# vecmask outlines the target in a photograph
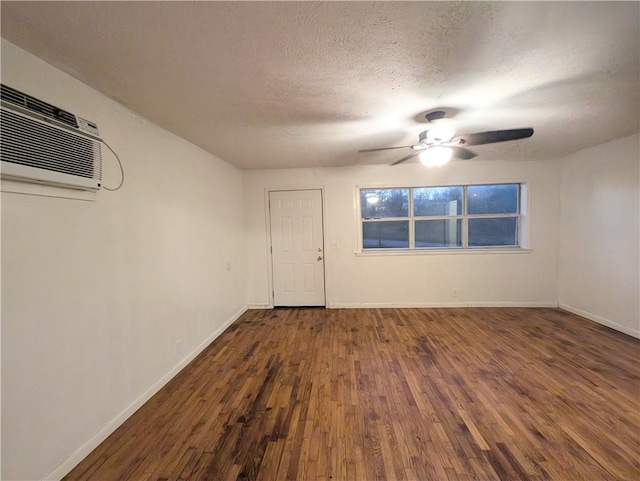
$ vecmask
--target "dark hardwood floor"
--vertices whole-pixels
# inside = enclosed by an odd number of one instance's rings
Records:
[[[364,309],[330,310],[312,308],[248,311],[199,356],[72,471],[66,480],[430,480],[640,480],[640,341],[557,309],[491,308],[427,309]]]

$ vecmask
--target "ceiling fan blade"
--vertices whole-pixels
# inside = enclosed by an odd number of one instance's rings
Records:
[[[454,147],[450,147],[453,151],[453,156],[459,159],[464,160],[468,160],[473,158],[477,156],[477,154],[476,154],[470,150],[463,147],[456,146]]]
[[[493,143],[516,140],[531,137],[535,131],[531,128],[524,128],[520,129],[514,129],[490,131],[458,136],[451,141],[460,145],[479,145]]]
[[[387,147],[381,148],[369,149],[359,150],[358,153],[374,152],[379,151],[389,150],[406,148],[410,148],[413,146],[409,145],[407,146],[401,146]]]
[[[411,159],[412,158],[420,153],[420,151],[415,151],[417,152],[413,152],[395,162],[390,165],[394,166],[397,165]]]

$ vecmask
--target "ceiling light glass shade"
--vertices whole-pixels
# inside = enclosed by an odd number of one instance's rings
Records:
[[[436,146],[428,149],[420,153],[419,156],[421,163],[428,167],[434,167],[441,166],[445,164],[451,159],[453,151],[449,148],[445,147]]]
[[[454,124],[448,119],[443,119],[436,122],[433,127],[428,130],[426,134],[426,138],[430,143],[439,142],[446,142],[452,139],[456,132]]]

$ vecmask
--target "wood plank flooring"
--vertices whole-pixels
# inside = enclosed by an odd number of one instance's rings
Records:
[[[493,308],[427,309],[356,309],[341,310],[293,309],[249,310],[198,357],[71,472],[65,480],[253,480],[258,481],[281,480],[439,480],[640,480],[640,341],[557,309]]]

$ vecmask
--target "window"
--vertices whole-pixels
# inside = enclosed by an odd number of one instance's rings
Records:
[[[361,209],[363,219],[368,219],[363,224],[363,248],[409,248],[409,195],[410,189],[381,189],[377,190],[361,190]]]
[[[452,248],[462,247],[462,241],[463,187],[455,186],[453,187],[439,187],[417,188],[412,189],[413,193],[413,210],[415,226],[415,248],[427,247]]]
[[[362,232],[362,249],[372,249],[463,249],[497,247],[517,247],[521,245],[519,232],[521,184],[490,184],[484,185],[373,189],[360,189],[360,197]]]

